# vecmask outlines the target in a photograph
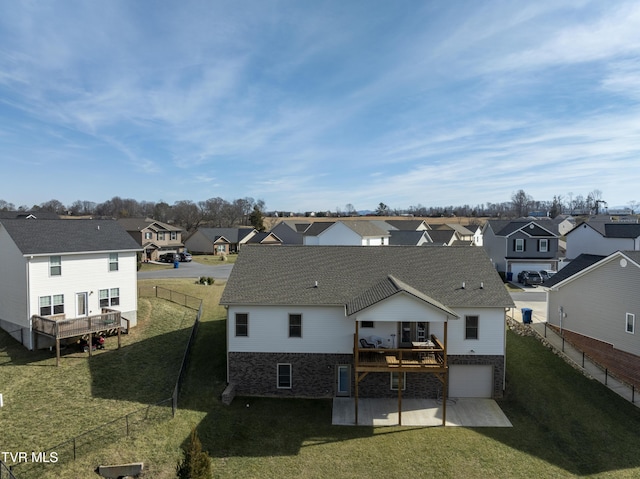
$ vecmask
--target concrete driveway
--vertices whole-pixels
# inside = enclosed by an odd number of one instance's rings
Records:
[[[532,322],[537,323],[547,322],[547,296],[545,291],[539,287],[524,287],[523,291],[510,293],[512,299],[516,305],[516,309],[513,316],[516,320],[522,320],[522,308],[528,308],[532,309]]]
[[[491,399],[475,398],[458,398],[448,400],[446,426],[476,427],[511,427],[513,426],[495,401]],[[361,398],[358,402],[358,426],[398,426],[398,399],[381,399]],[[442,404],[434,399],[422,399],[402,398],[402,426],[410,426],[425,427],[442,426]],[[332,425],[355,425],[355,398],[333,398]]]
[[[179,263],[179,268],[172,268],[150,271],[138,272],[138,279],[153,279],[176,278],[198,278],[202,276],[207,277],[213,277],[214,279],[227,280],[233,267],[233,264],[224,264],[212,266],[193,261],[186,263]]]

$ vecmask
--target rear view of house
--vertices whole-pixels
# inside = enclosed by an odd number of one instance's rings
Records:
[[[32,219],[0,219],[0,250],[2,254],[2,273],[0,277],[0,326],[29,349],[34,349],[33,317],[64,319],[83,318],[101,314],[104,309],[116,311],[129,321],[129,326],[135,326],[137,315],[137,254],[141,248],[136,242],[115,220],[54,220]]]
[[[501,397],[504,387],[505,357],[505,309],[513,306],[511,298],[482,248],[401,246],[380,248],[365,248],[358,246],[292,246],[284,248],[264,248],[248,245],[242,249],[220,301],[228,313],[227,333],[228,381],[239,395],[319,398],[336,396],[395,397],[400,389],[405,397]]]

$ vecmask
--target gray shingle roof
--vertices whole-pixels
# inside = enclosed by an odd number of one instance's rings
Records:
[[[425,222],[422,220],[400,219],[402,220],[386,220],[386,224],[387,223],[399,230],[416,230]]]
[[[605,236],[611,238],[638,238],[640,235],[640,224],[624,223],[615,223],[611,224],[605,224]]]
[[[315,222],[310,225],[304,232],[304,236],[316,236],[318,235],[336,223],[333,221],[327,221],[325,222]]]
[[[340,221],[345,225],[358,234],[362,237],[376,237],[389,236],[389,232],[385,229],[381,229],[381,228],[370,221],[366,220],[351,220],[349,221]]]
[[[214,242],[222,236],[232,244],[238,243],[248,235],[255,230],[252,228],[214,228],[200,227],[197,232],[202,233],[205,237]]]
[[[344,305],[392,275],[400,281],[447,307],[512,307],[513,303],[502,281],[482,248],[456,247],[429,247],[402,246],[390,247],[334,246],[292,246],[284,248],[266,248],[247,244],[241,251],[229,279],[221,300],[221,304],[256,305]],[[462,288],[463,281],[467,287]]]
[[[542,286],[551,288],[553,286],[594,264],[606,257],[605,256],[588,254],[581,254],[570,262],[563,268],[543,283]]]
[[[424,231],[390,231],[389,245],[398,246],[396,245],[414,246],[418,245],[418,244],[425,235],[427,233]],[[429,240],[427,237],[427,243]]]
[[[15,219],[1,219],[0,224],[6,230],[23,254],[56,254],[107,251],[113,252],[120,251],[138,251],[142,248],[125,230],[116,220],[59,220],[37,219],[33,220]]]

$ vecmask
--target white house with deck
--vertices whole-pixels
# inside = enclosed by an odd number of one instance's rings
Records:
[[[499,397],[503,395],[505,370],[506,312],[514,304],[485,252],[480,248],[399,246],[384,248],[337,246],[262,248],[247,245],[240,253],[220,302],[227,310],[227,381],[238,395],[323,398],[339,396],[366,397],[477,397]]]
[[[0,277],[0,327],[31,350],[35,347],[34,318],[41,318],[55,326],[55,322],[79,318],[95,318],[94,324],[103,319],[101,315],[107,311],[111,311],[109,318],[126,318],[130,327],[135,326],[137,319],[137,253],[142,249],[117,221],[105,220],[0,219],[0,251],[2,258],[2,273]],[[43,346],[47,341],[38,344]]]

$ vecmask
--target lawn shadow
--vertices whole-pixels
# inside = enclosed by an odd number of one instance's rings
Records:
[[[561,468],[577,476],[590,475],[640,467],[640,456],[636,453],[640,442],[637,432],[640,428],[640,410],[597,381],[586,377],[548,349],[541,345],[537,339],[529,337],[524,338],[510,333],[508,339],[507,366],[507,386],[505,399],[497,401],[513,425],[513,428],[476,428],[478,433]]]

